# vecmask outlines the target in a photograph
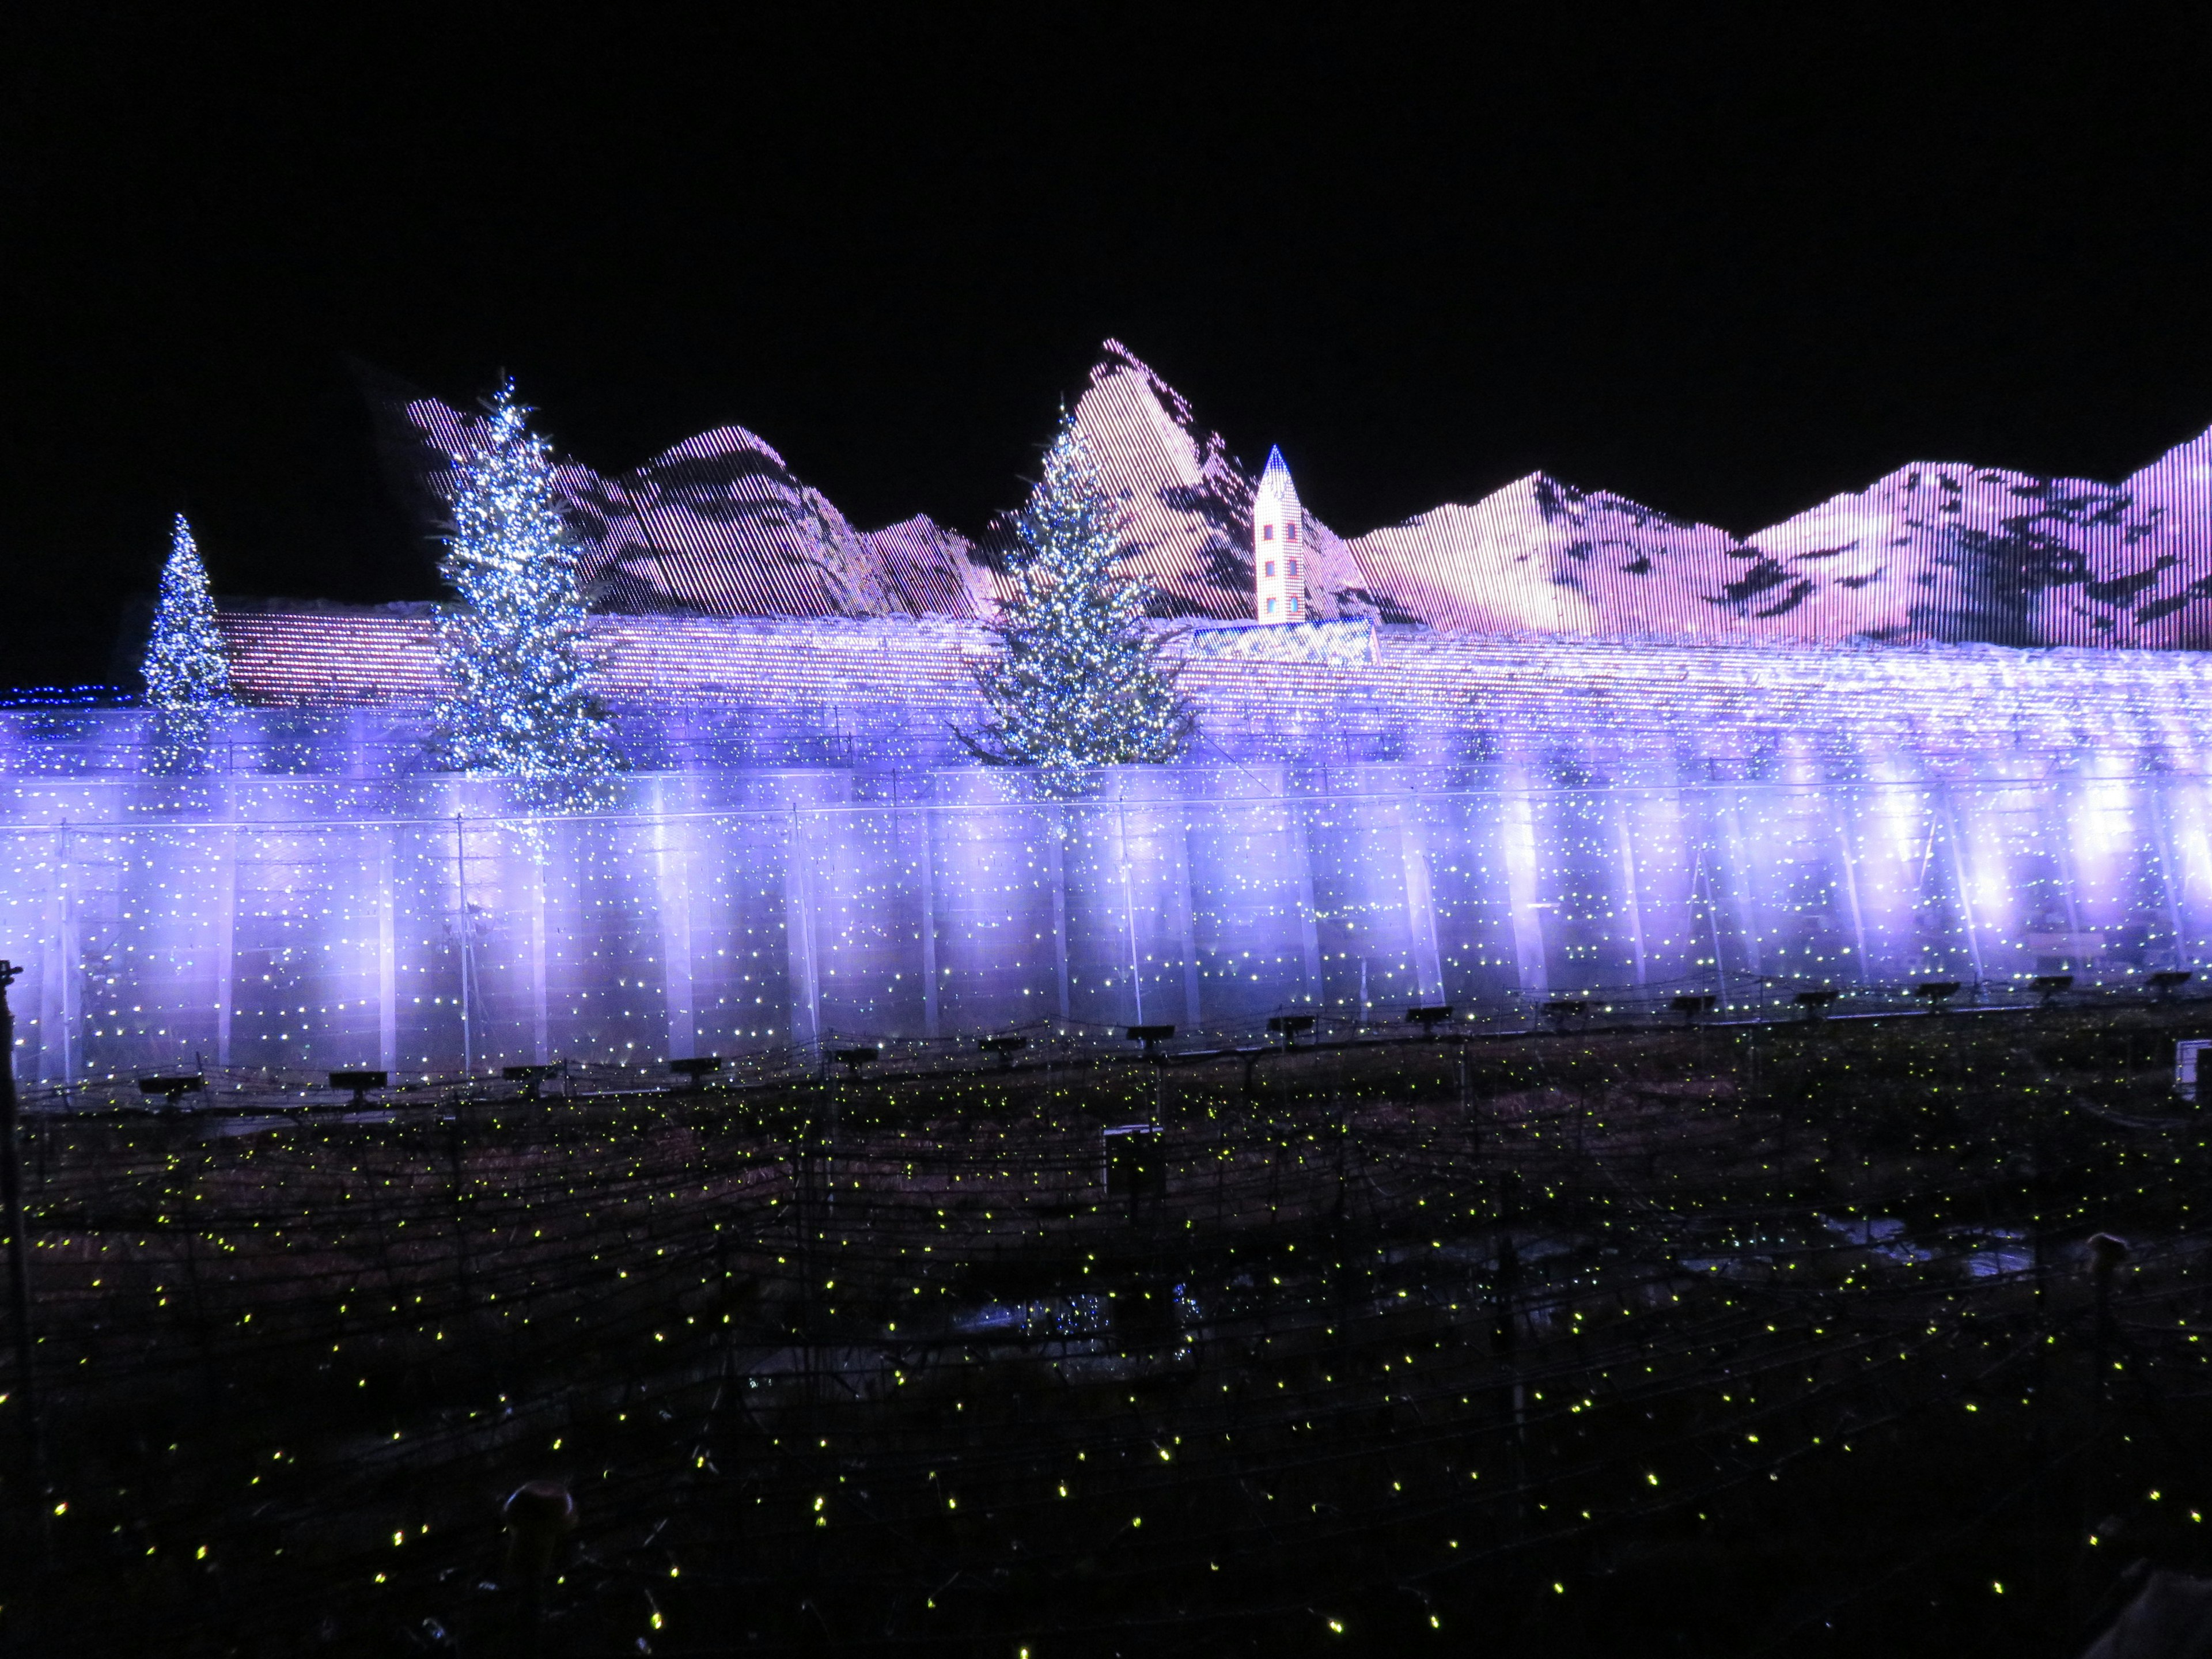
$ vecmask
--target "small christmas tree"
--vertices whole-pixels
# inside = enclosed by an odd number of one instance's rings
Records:
[[[958,734],[969,750],[989,763],[1038,767],[1049,790],[1065,793],[1099,765],[1170,761],[1183,751],[1194,717],[1176,686],[1175,672],[1158,659],[1159,639],[1141,626],[1148,590],[1143,580],[1121,573],[1121,514],[1106,493],[1074,418],[1064,413],[1032,495],[1014,525],[1020,545],[1010,568],[1012,589],[994,626],[1003,654],[975,669],[975,681],[991,714],[980,732]]]
[[[147,705],[156,712],[150,757],[155,770],[166,772],[198,770],[205,765],[212,713],[233,702],[228,662],[205,569],[186,519],[180,513],[175,519],[171,551],[161,577],[158,603],[141,670]]]
[[[492,398],[480,434],[467,453],[456,457],[453,526],[440,570],[460,601],[440,611],[437,635],[451,690],[434,709],[437,744],[447,763],[458,770],[541,781],[601,776],[619,769],[605,712],[586,687],[586,619],[576,558],[555,503],[550,445],[532,432],[510,380]]]
[[[161,578],[158,603],[142,669],[148,706],[162,710],[207,710],[232,702],[228,662],[205,569],[186,519],[180,513],[174,520],[172,549]]]

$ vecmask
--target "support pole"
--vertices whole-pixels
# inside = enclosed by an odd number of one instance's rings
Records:
[[[918,864],[921,908],[921,936],[924,1030],[925,1038],[933,1042],[940,1037],[940,1008],[937,943],[937,913],[934,863],[934,809],[926,802],[917,810],[920,827]],[[1066,1018],[1065,993],[1063,989],[1062,1017]],[[1065,981],[1063,950],[1063,986]]]
[[[389,1073],[398,1070],[398,1016],[393,828],[388,826],[377,830],[375,864],[377,935],[378,1066]]]
[[[32,1334],[25,1212],[18,1133],[18,1105],[14,1072],[14,1019],[7,988],[23,970],[16,964],[0,959],[0,1204],[4,1204],[8,1231],[11,1315],[18,1378],[26,1425],[25,1444],[32,1490],[40,1488],[43,1476],[38,1401],[33,1368],[34,1340]]]
[[[462,814],[454,814],[457,883],[460,936],[460,1016],[464,1054],[464,1081],[472,1077],[476,1048],[473,1021],[475,997],[474,921],[468,898],[465,823]]]
[[[1063,1031],[1072,1018],[1072,988],[1068,942],[1066,846],[1070,824],[1065,805],[1054,804],[1045,822],[1048,842],[1048,872],[1052,892],[1053,924],[1058,1017]]]

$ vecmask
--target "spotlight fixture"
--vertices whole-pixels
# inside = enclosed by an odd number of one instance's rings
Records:
[[[542,1085],[544,1080],[562,1072],[563,1066],[559,1064],[547,1065],[512,1065],[502,1067],[502,1079],[507,1081],[521,1083],[524,1086],[520,1099],[528,1102],[538,1101],[542,1097]]]
[[[1160,1045],[1174,1037],[1177,1027],[1172,1024],[1133,1024],[1125,1028],[1125,1036],[1127,1040],[1142,1043],[1146,1058],[1155,1060],[1162,1058]]]
[[[988,1036],[977,1040],[975,1047],[979,1051],[994,1055],[1001,1070],[1011,1069],[1014,1054],[1026,1048],[1027,1037],[1012,1034]]]
[[[389,1084],[389,1072],[378,1069],[332,1071],[327,1074],[329,1087],[334,1091],[351,1091],[351,1105],[357,1107],[365,1106],[367,1091],[386,1089]]]
[[[205,1091],[204,1076],[194,1075],[166,1075],[141,1077],[137,1081],[142,1096],[162,1096],[167,1106],[176,1106],[182,1094]]]

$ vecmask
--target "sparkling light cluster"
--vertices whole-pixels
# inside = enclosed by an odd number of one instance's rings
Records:
[[[1123,573],[1121,514],[1106,492],[1075,419],[1064,413],[1037,484],[1015,526],[1023,550],[1012,567],[1010,592],[995,629],[1003,652],[974,671],[991,716],[967,744],[978,757],[994,763],[1038,767],[1052,788],[1066,793],[1097,766],[1170,761],[1184,750],[1192,727],[1192,714],[1158,656],[1159,638],[1141,627],[1148,589],[1141,580]]]
[[[543,780],[598,776],[617,769],[618,757],[607,738],[605,713],[587,684],[585,614],[574,553],[554,501],[550,446],[531,430],[510,380],[495,392],[473,449],[456,457],[453,525],[441,571],[461,602],[441,612],[437,634],[450,690],[434,710],[440,750],[455,770]]]
[[[1233,1615],[1282,1634],[1244,1650],[1305,1652],[1324,1626],[1382,1652],[1452,1651],[1433,1632],[1480,1630],[1517,1581],[1650,1626],[1652,1597],[1623,1595],[1620,1539],[1681,1537],[1792,1579],[1786,1603],[1836,1618],[1870,1581],[1888,1599],[1860,1620],[1876,1636],[1925,1615],[1930,1559],[2027,1601],[2028,1576],[1975,1565],[1993,1547],[2054,1559],[2119,1531],[2192,1548],[2212,1492],[2168,1426],[2206,1384],[2203,1124],[2168,1098],[2163,1060],[2189,1014],[2176,1009],[1477,1042],[1408,1041],[1271,1056],[1254,1078],[1231,1053],[1166,1066],[1029,1061],[1017,1070],[562,1098],[392,1095],[371,1112],[35,1114],[35,1347],[54,1408],[45,1607],[67,1607],[73,1655],[167,1651],[151,1630],[184,1620],[244,1651],[296,1651],[297,1607],[334,1607],[358,1627],[400,1607],[492,1652],[511,1605],[482,1591],[497,1494],[525,1479],[560,1480],[584,1516],[560,1593],[571,1629],[726,1630],[733,1605],[770,1652],[823,1630],[810,1571],[834,1558],[844,1628],[922,1650],[1096,1652],[1099,1632],[1211,1654]],[[1771,1540],[1792,1515],[1869,1538],[1923,1577],[1869,1573],[1866,1551],[1777,1559]],[[1740,1630],[1747,1577],[1699,1571],[1663,1604]],[[2091,1308],[2085,1236],[2102,1228],[2136,1243]],[[2084,1515],[2075,1465],[2052,1445],[2098,1449],[2100,1501]],[[2029,1516],[1990,1540],[1958,1511]],[[946,1561],[1012,1563],[963,1585]],[[1158,1123],[1139,1146],[1103,1125]]]
[[[156,611],[141,669],[148,706],[156,711],[152,757],[154,769],[167,772],[199,769],[204,764],[212,712],[231,703],[233,696],[225,646],[218,624],[208,576],[186,519],[179,513],[174,521],[171,551],[161,574]]]

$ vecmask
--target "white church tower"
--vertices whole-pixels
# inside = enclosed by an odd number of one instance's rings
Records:
[[[1255,494],[1253,515],[1256,620],[1263,624],[1307,622],[1304,574],[1305,551],[1302,510],[1290,472],[1277,447],[1272,447]]]

